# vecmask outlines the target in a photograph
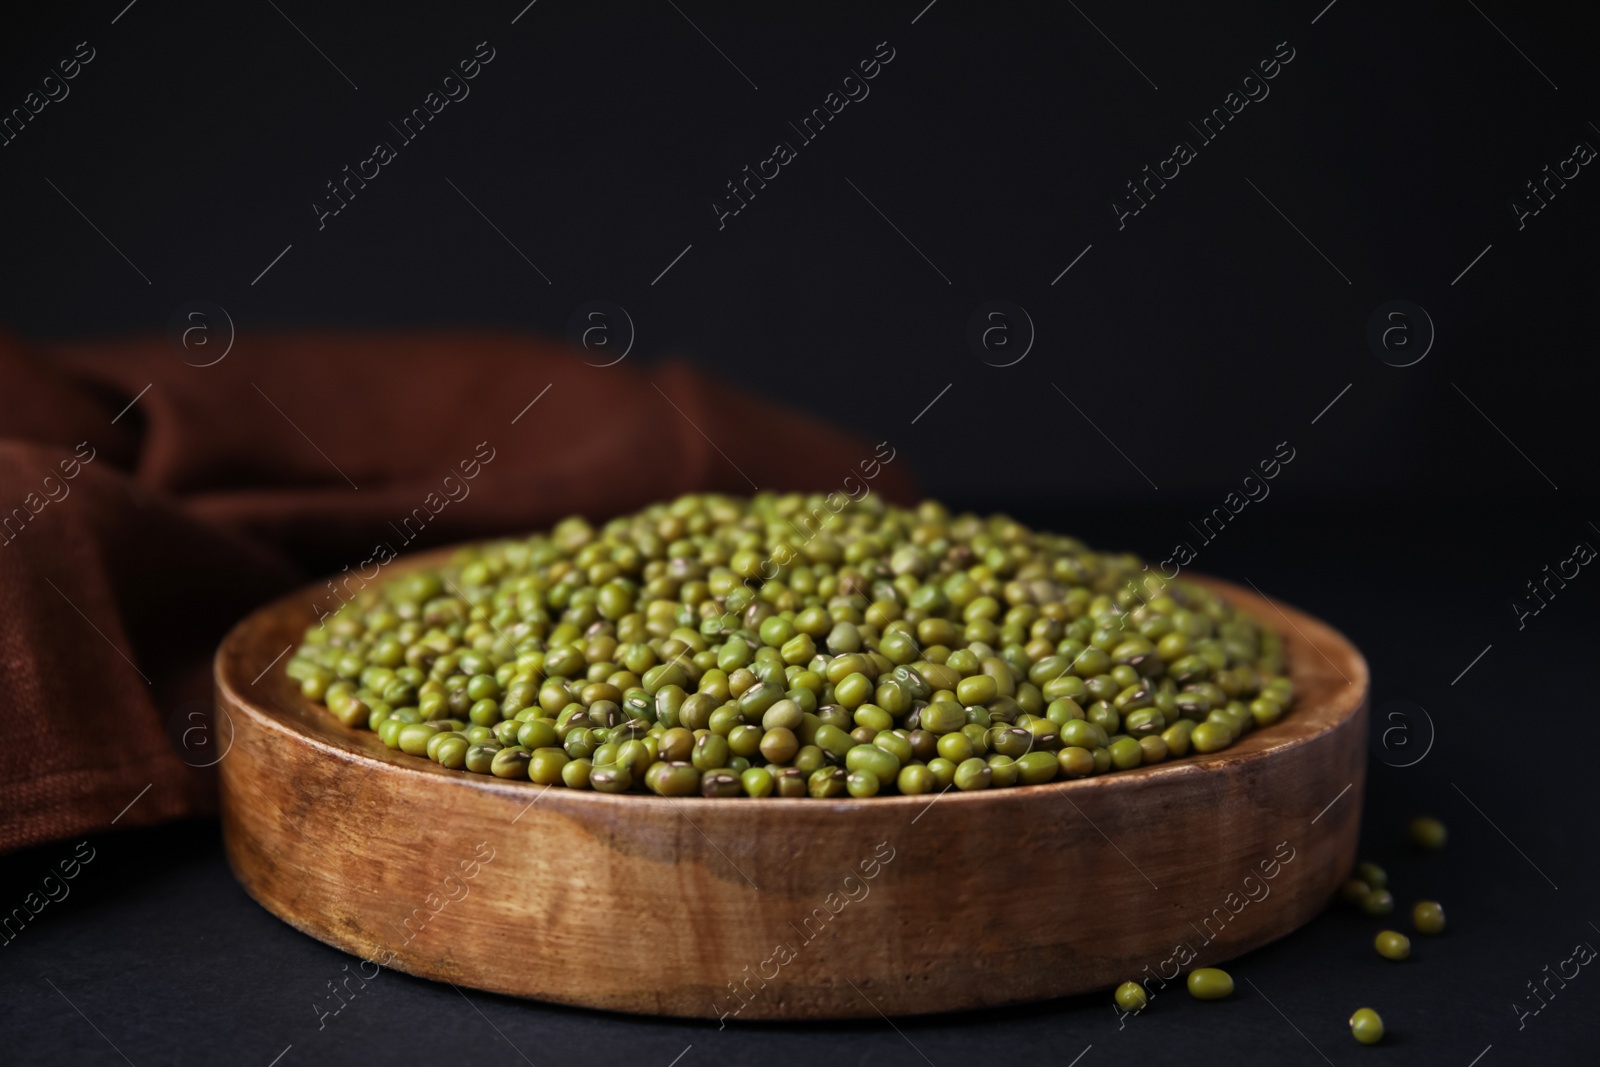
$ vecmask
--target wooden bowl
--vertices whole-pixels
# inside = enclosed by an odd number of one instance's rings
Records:
[[[301,932],[371,961],[350,969],[371,978],[373,964],[478,989],[597,1009],[715,1019],[819,1019],[931,1013],[1040,1000],[1145,980],[1153,991],[1195,966],[1218,964],[1290,932],[1320,912],[1355,863],[1364,776],[1368,673],[1363,657],[1337,632],[1309,616],[1220,581],[1200,580],[1283,635],[1298,698],[1286,718],[1221,752],[1078,781],[977,792],[861,800],[665,798],[568,790],[454,771],[386,748],[371,731],[349,729],[301,696],[283,667],[324,591],[316,586],[258,610],[229,633],[214,659],[219,714],[232,721],[233,745],[219,766],[224,838],[231,867],[250,896]]]

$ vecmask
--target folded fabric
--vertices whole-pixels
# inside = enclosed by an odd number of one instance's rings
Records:
[[[902,503],[913,495],[906,462],[879,464],[874,446],[731,387],[681,363],[593,368],[555,342],[526,337],[440,334],[242,336],[221,362],[198,368],[165,339],[39,344],[0,333],[0,710],[9,735],[0,757],[0,852],[116,826],[148,824],[214,810],[214,773],[184,737],[203,726],[211,692],[210,656],[224,632],[251,608],[318,574],[359,568],[380,544],[405,550],[546,527],[569,513],[600,519],[688,491],[853,490],[872,461],[872,490]]]

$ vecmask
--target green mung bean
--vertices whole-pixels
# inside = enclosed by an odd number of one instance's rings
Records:
[[[1362,1008],[1355,1011],[1347,1022],[1357,1042],[1367,1045],[1375,1044],[1383,1038],[1385,1031],[1383,1021],[1377,1012],[1369,1008]]]
[[[1410,954],[1410,941],[1406,936],[1395,931],[1384,930],[1377,934],[1374,940],[1374,944],[1378,953],[1388,959],[1399,961],[1408,958]]]
[[[1191,995],[1197,999],[1208,1000],[1221,999],[1231,995],[1234,990],[1233,980],[1227,972],[1217,968],[1202,967],[1191,971],[1186,979],[1186,986]]]
[[[1378,917],[1388,915],[1393,911],[1394,905],[1392,894],[1386,889],[1371,889],[1361,900],[1359,905],[1364,914],[1373,917]]]
[[[1413,924],[1418,933],[1434,935],[1442,933],[1446,925],[1445,913],[1441,905],[1434,901],[1421,901],[1414,905],[1412,912]]]
[[[1143,987],[1139,983],[1128,981],[1119,986],[1115,991],[1114,998],[1116,1004],[1126,1012],[1134,1012],[1142,1010],[1148,1003],[1147,995]]]
[[[1419,847],[1430,850],[1442,849],[1446,843],[1448,835],[1446,828],[1442,822],[1435,818],[1427,816],[1414,818],[1409,826],[1410,836]]]

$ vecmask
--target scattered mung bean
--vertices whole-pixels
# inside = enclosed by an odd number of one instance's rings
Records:
[[[1388,959],[1397,961],[1407,959],[1410,954],[1410,941],[1406,936],[1395,931],[1385,930],[1377,934],[1374,940],[1374,944],[1378,953]]]
[[[1434,901],[1421,901],[1413,906],[1412,916],[1415,929],[1420,933],[1434,935],[1442,933],[1446,926],[1445,914],[1441,905]]]
[[[1133,1012],[1141,1010],[1147,1005],[1148,1001],[1147,995],[1142,985],[1136,982],[1128,981],[1119,986],[1116,990],[1114,996],[1115,1003],[1126,1012]]]
[[[1202,967],[1191,971],[1186,979],[1187,988],[1191,995],[1197,999],[1208,1000],[1222,999],[1232,994],[1234,987],[1233,980],[1227,972],[1217,968]]]
[[[1383,1021],[1375,1010],[1368,1008],[1362,1008],[1354,1012],[1348,1021],[1352,1034],[1358,1042],[1367,1045],[1375,1044],[1383,1038],[1385,1032]]]
[[[1429,850],[1438,850],[1445,846],[1448,836],[1446,828],[1440,820],[1429,816],[1420,816],[1412,820],[1409,828],[1412,839],[1419,847]]]

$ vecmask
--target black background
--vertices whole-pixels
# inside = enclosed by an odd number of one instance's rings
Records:
[[[1255,583],[1343,628],[1370,657],[1378,725],[1401,699],[1428,709],[1436,742],[1412,767],[1425,724],[1370,765],[1365,851],[1390,866],[1402,907],[1422,895],[1443,899],[1453,926],[1396,966],[1371,952],[1375,923],[1334,909],[1302,931],[1231,965],[1241,990],[1220,1005],[1167,995],[1120,1033],[1103,995],[963,1017],[733,1029],[544,1007],[386,974],[321,1032],[311,1005],[349,958],[295,933],[249,901],[229,877],[212,823],[106,836],[72,894],[0,951],[0,1008],[12,1054],[25,1061],[263,1063],[366,1059],[554,1062],[703,1062],[963,1063],[1102,1062],[1472,1062],[1591,1062],[1600,983],[1585,972],[1519,1031],[1511,1002],[1582,939],[1600,945],[1592,785],[1583,751],[1592,709],[1593,579],[1584,573],[1521,630],[1510,600],[1597,530],[1590,361],[1596,195],[1588,166],[1520,229],[1509,203],[1580,140],[1597,146],[1593,9],[1511,4],[1040,5],[1021,11],[957,1],[740,11],[704,3],[388,5],[324,10],[305,4],[115,2],[9,11],[0,50],[0,108],[11,109],[85,39],[97,56],[0,156],[7,225],[0,261],[0,323],[26,336],[77,337],[164,331],[174,310],[197,298],[227,309],[247,361],[253,335],[288,328],[440,327],[563,333],[575,307],[596,298],[623,305],[638,330],[628,368],[677,354],[896,447],[932,494],[964,507],[991,508],[1159,559],[1180,539],[1197,544],[1196,568]],[[483,40],[496,59],[321,231],[311,204]],[[710,205],[884,40],[895,60],[723,230]],[[1109,205],[1282,43],[1295,59],[1123,229]],[[994,298],[1025,307],[1037,339],[1015,366],[992,367],[967,345],[969,316]],[[1365,339],[1373,310],[1396,298],[1423,306],[1438,335],[1424,360],[1391,367]],[[1187,531],[1284,440],[1297,459],[1209,546]],[[9,908],[70,845],[8,856],[0,870]],[[1447,852],[1419,858],[1403,843],[1404,820],[1426,809],[1452,826]],[[1353,1044],[1343,1020],[1362,1004],[1382,1011],[1391,1037],[1375,1050]]]

